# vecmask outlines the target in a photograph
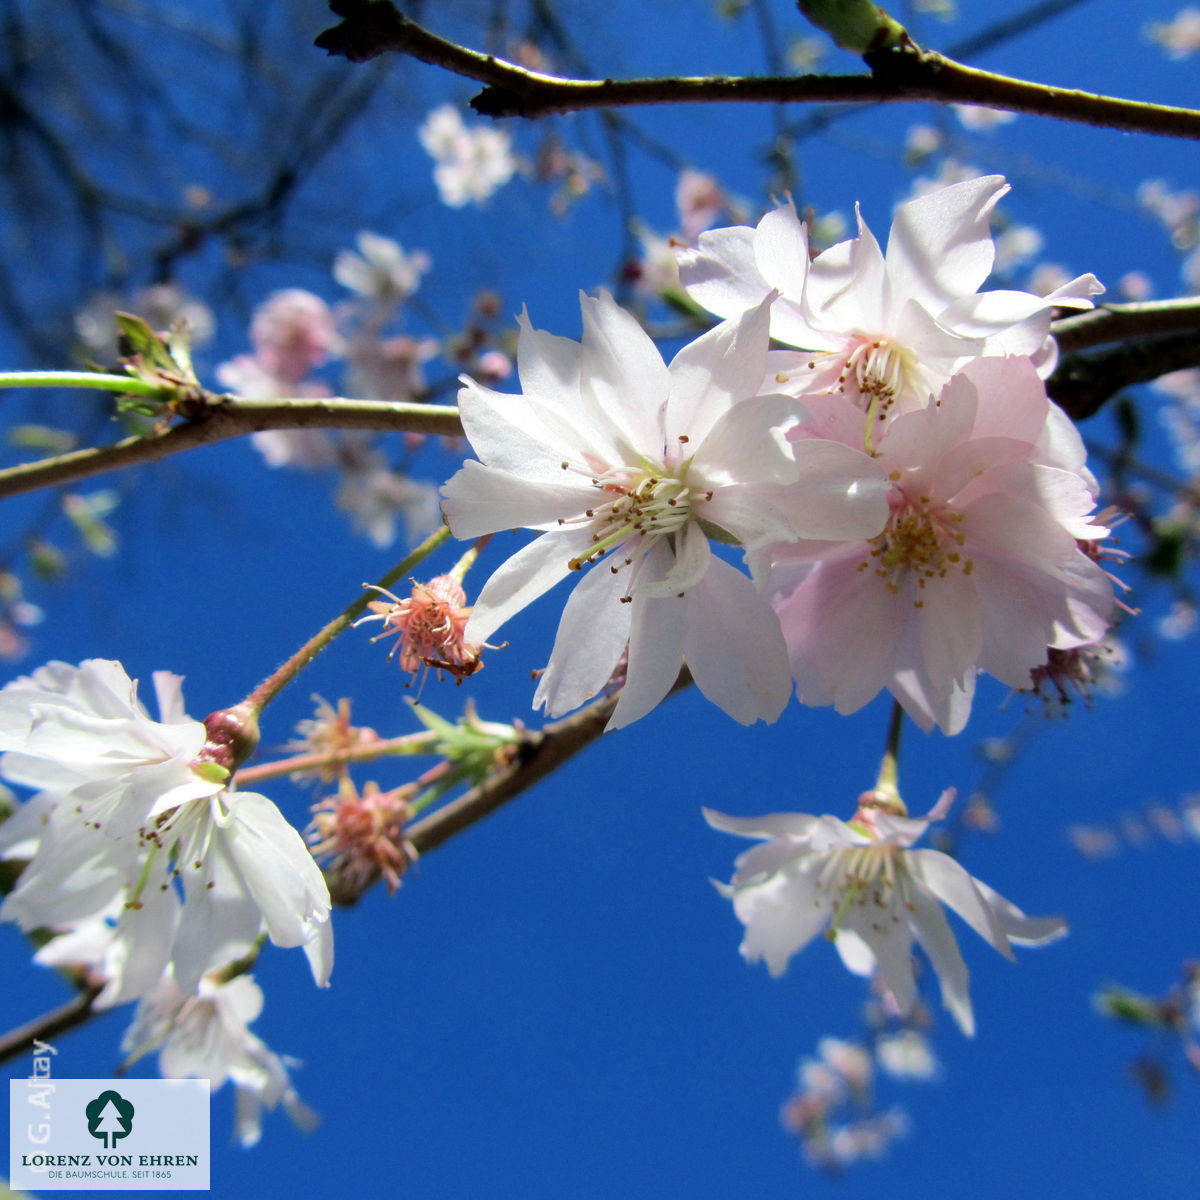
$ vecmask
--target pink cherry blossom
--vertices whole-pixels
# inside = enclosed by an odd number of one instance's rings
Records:
[[[1097,643],[1107,631],[1113,603],[1113,581],[1081,546],[1104,536],[1107,529],[1090,521],[1096,494],[1079,438],[1061,411],[1051,404],[1028,359],[981,359],[949,383],[934,406],[897,416],[883,431],[871,453],[861,452],[861,475],[886,485],[889,514],[882,532],[867,539],[837,543],[800,540],[763,551],[771,563],[769,589],[787,640],[799,698],[809,704],[834,704],[842,714],[856,711],[886,687],[921,726],[956,734],[967,720],[979,668],[1017,689],[1031,687],[1031,672],[1046,662],[1049,648],[1064,649]],[[836,396],[804,398],[813,418],[790,433],[796,445],[810,437],[865,444],[862,411]]]

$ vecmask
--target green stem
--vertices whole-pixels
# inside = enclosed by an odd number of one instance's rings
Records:
[[[330,753],[311,753],[241,769],[236,776],[239,787],[282,775],[345,765],[357,762],[369,762],[385,756],[414,755],[431,752],[439,736],[429,731],[366,743]]]
[[[324,649],[360,617],[375,593],[364,591],[364,594],[318,632],[247,697],[243,704],[256,715]],[[382,577],[375,588],[386,589],[412,571],[451,536],[448,527],[442,526],[417,547],[403,561]]]
[[[875,788],[875,793],[887,799],[888,805],[901,815],[907,815],[907,810],[900,796],[898,785],[898,763],[901,735],[904,717],[904,711],[900,703],[894,700],[889,725],[885,750]]]
[[[19,371],[15,372],[0,372],[0,388],[38,387],[43,388],[87,388],[147,396],[165,396],[170,389],[128,376],[91,372],[63,371]]]

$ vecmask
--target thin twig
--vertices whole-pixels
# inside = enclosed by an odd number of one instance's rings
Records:
[[[456,407],[343,399],[283,399],[264,401],[231,398],[205,408],[198,416],[164,430],[135,435],[103,447],[82,449],[34,463],[24,464],[0,471],[0,498],[73,482],[91,476],[167,457],[172,454],[265,430],[318,428],[408,432],[432,435],[462,436],[463,431]]]
[[[869,56],[871,75],[738,77],[721,76],[648,78],[627,80],[565,78],[532,71],[492,55],[482,54],[440,37],[402,15],[389,0],[342,0],[337,9],[345,19],[316,38],[317,46],[355,61],[366,61],[388,50],[402,53],[487,85],[470,103],[482,115],[537,117],[558,113],[638,105],[728,102],[769,103],[884,103],[922,101],[971,104],[1124,130],[1200,140],[1200,111],[1147,103],[1036,83],[973,68],[933,52],[910,47]]]
[[[49,1042],[60,1034],[88,1021],[97,1014],[91,1005],[103,989],[103,985],[87,984],[75,997],[58,1007],[0,1037],[0,1064],[34,1048],[35,1041]]]

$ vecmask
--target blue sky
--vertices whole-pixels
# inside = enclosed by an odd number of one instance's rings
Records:
[[[824,1036],[861,1037],[865,989],[820,939],[777,981],[739,959],[740,926],[708,880],[727,877],[742,843],[705,826],[701,805],[741,815],[784,809],[847,814],[855,796],[873,783],[889,712],[881,700],[849,719],[792,705],[774,728],[743,729],[690,693],[588,750],[551,779],[416,865],[395,898],[377,892],[335,918],[338,960],[329,991],[316,991],[301,955],[268,948],[256,971],[267,1005],[254,1030],[277,1051],[303,1061],[293,1078],[324,1124],[306,1136],[276,1112],[253,1151],[233,1147],[229,1089],[213,1100],[214,1196],[325,1196],[451,1198],[782,1195],[1021,1196],[1187,1195],[1194,1191],[1198,1081],[1170,1051],[1172,1102],[1153,1109],[1125,1072],[1146,1039],[1099,1019],[1088,998],[1106,980],[1164,992],[1200,943],[1194,900],[1197,845],[1156,838],[1099,863],[1082,860],[1065,835],[1071,823],[1108,825],[1196,789],[1196,641],[1164,642],[1154,633],[1168,597],[1146,586],[1125,637],[1141,654],[1121,694],[1049,721],[995,684],[982,686],[971,725],[955,740],[909,730],[900,767],[904,795],[917,814],[952,784],[964,799],[983,778],[982,739],[1029,732],[994,797],[1000,830],[961,839],[963,864],[1030,913],[1067,915],[1071,937],[1007,963],[957,924],[972,980],[978,1036],[962,1038],[925,979],[942,1077],[931,1083],[881,1082],[881,1101],[905,1107],[913,1129],[886,1157],[831,1180],[809,1169],[777,1121],[798,1061]],[[267,469],[248,444],[226,444],[143,468],[113,518],[122,548],[111,560],[76,559],[66,585],[29,589],[48,615],[14,674],[49,659],[119,658],[135,678],[165,668],[184,675],[189,712],[198,717],[231,704],[404,553],[356,538],[329,502],[329,480]],[[182,280],[218,311],[218,340],[200,354],[201,375],[247,347],[245,309],[281,286],[309,287],[334,303],[331,256],[365,226],[433,256],[410,330],[458,320],[474,290],[494,287],[510,315],[526,302],[538,327],[578,336],[577,290],[610,284],[620,252],[620,217],[611,194],[599,187],[560,220],[547,213],[547,187],[518,178],[481,210],[442,207],[413,130],[422,113],[444,98],[463,104],[474,89],[412,63],[398,63],[370,119],[316,170],[279,257],[248,267],[229,306],[213,252],[185,263]],[[1044,233],[1044,258],[1113,283],[1135,267],[1152,277],[1158,297],[1179,294],[1178,256],[1133,199],[1143,178],[1197,185],[1191,144],[1025,118],[971,142],[967,160],[1011,179],[1003,213]],[[1094,0],[979,59],[981,65],[1055,83],[1184,104],[1195,99],[1195,62],[1172,63],[1140,37],[1141,22],[1175,10]],[[562,12],[601,73],[761,70],[752,15],[726,25],[675,2]],[[804,203],[849,215],[856,200],[880,237],[909,182],[896,149],[925,108],[896,106],[857,115],[800,147]],[[310,695],[353,696],[355,719],[392,735],[413,728],[402,677],[361,630],[340,640],[268,711],[262,746],[279,746],[311,711]],[[761,208],[768,113],[719,107],[633,113],[642,129]],[[510,645],[462,688],[428,682],[421,701],[451,717],[473,696],[485,718],[532,720],[530,670],[545,664],[564,596],[554,592],[503,630]],[[0,932],[9,983],[0,996],[0,1022],[8,1028],[65,999],[64,985],[28,962],[25,941],[7,925]],[[125,1010],[60,1038],[60,1075],[104,1076],[119,1063]],[[633,149],[629,163],[635,212],[663,233],[671,228],[674,171]],[[919,25],[931,45],[943,45],[1022,5],[964,0],[955,26]],[[298,827],[307,821],[307,794],[281,782],[265,788]],[[559,121],[562,137],[602,154],[603,138],[593,118]],[[417,457],[418,474],[443,480],[461,461],[431,445]],[[1145,393],[1146,457],[1173,465]],[[788,3],[766,4],[778,30],[806,34]],[[24,395],[13,404],[14,419],[63,410]],[[68,366],[30,358],[7,331],[1,341],[17,366]],[[316,2],[302,6],[315,36],[330,20]],[[36,501],[8,502],[14,529],[35,511]],[[1105,414],[1083,431],[1090,440],[1112,438]],[[404,763],[377,772],[386,786],[403,781]],[[530,154],[537,130],[516,129],[517,147]],[[829,69],[855,69],[835,52]]]

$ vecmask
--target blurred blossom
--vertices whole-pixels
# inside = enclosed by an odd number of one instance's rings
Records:
[[[1153,294],[1154,289],[1151,280],[1143,273],[1139,271],[1130,271],[1120,278],[1117,286],[1118,290],[1125,299],[1132,302],[1139,302],[1149,299]]]
[[[825,1062],[840,1075],[852,1093],[864,1097],[872,1084],[873,1066],[869,1052],[860,1044],[826,1036],[819,1041],[818,1050]]]
[[[1183,797],[1180,808],[1180,816],[1184,829],[1195,840],[1200,841],[1200,796],[1192,795]]]
[[[681,291],[674,239],[658,235],[639,223],[634,227],[642,245],[642,257],[626,266],[626,275],[632,280],[635,290],[640,294],[648,296],[659,296],[664,293]]]
[[[1198,238],[1197,217],[1200,212],[1200,194],[1191,190],[1171,191],[1164,179],[1147,179],[1140,184],[1137,190],[1137,201],[1147,212],[1157,218],[1170,235],[1176,249],[1187,250],[1196,245]]]
[[[510,137],[506,130],[489,126],[466,127],[454,105],[446,104],[432,110],[417,132],[422,145],[435,161],[434,177],[443,203],[456,208],[472,203],[481,204],[512,178],[517,166],[512,150]]]
[[[826,39],[818,37],[805,37],[792,40],[787,49],[785,59],[788,67],[797,73],[808,73],[813,71],[825,57],[828,47]]]
[[[506,354],[497,350],[489,350],[480,355],[477,367],[477,373],[486,383],[493,383],[502,381],[510,376],[514,370],[512,361]]]
[[[931,1080],[939,1074],[940,1066],[928,1039],[917,1030],[908,1029],[880,1036],[876,1044],[875,1051],[880,1067],[893,1077],[904,1079]]]
[[[997,273],[1003,274],[1040,253],[1043,247],[1044,241],[1041,232],[1032,226],[1012,225],[995,238],[996,254],[994,269]]]
[[[1174,844],[1181,844],[1185,841],[1185,837],[1183,825],[1176,811],[1162,804],[1156,804],[1149,807],[1146,812],[1146,819],[1149,825],[1161,836]]]
[[[919,177],[912,182],[909,194],[910,199],[923,197],[942,188],[982,177],[983,173],[977,166],[965,163],[958,159],[948,156],[941,161],[936,175]]]
[[[265,369],[289,387],[300,383],[311,371],[325,363],[331,356],[340,352],[341,342],[336,330],[333,313],[323,299],[302,289],[285,289],[274,293],[255,310],[249,333],[258,359]]]
[[[285,466],[311,470],[323,470],[336,464],[338,456],[337,444],[327,431],[320,429],[263,430],[250,435],[250,441],[263,457],[267,465],[272,468]]]
[[[1072,277],[1062,265],[1055,263],[1040,263],[1029,277],[1028,290],[1037,295],[1048,296],[1071,281]]]
[[[1180,10],[1171,22],[1149,22],[1144,29],[1145,35],[1152,41],[1162,46],[1170,58],[1178,60],[1189,57],[1200,49],[1200,9],[1190,6]]]
[[[365,535],[379,548],[390,546],[396,537],[398,522],[403,521],[408,541],[414,543],[434,530],[442,522],[435,485],[413,479],[390,469],[383,454],[376,450],[356,451],[352,462],[346,466],[336,500],[337,507],[351,516],[354,528]]]
[[[1102,827],[1077,824],[1073,824],[1067,827],[1067,836],[1074,849],[1085,858],[1096,861],[1116,856],[1120,848],[1119,840],[1112,830]]]
[[[1168,640],[1179,641],[1190,637],[1195,631],[1197,619],[1197,607],[1191,602],[1180,598],[1172,604],[1169,614],[1158,621],[1157,628],[1159,635]]]
[[[263,994],[251,976],[240,975],[223,983],[213,976],[201,980],[196,995],[183,993],[168,972],[154,991],[142,1000],[122,1041],[122,1049],[131,1055],[131,1061],[157,1048],[161,1075],[165,1078],[205,1078],[214,1091],[231,1081],[236,1089],[235,1137],[242,1147],[251,1147],[261,1139],[262,1109],[271,1110],[281,1103],[296,1127],[309,1132],[320,1122],[316,1114],[299,1100],[287,1068],[298,1064],[274,1053],[248,1028],[262,1012]]]
[[[1200,369],[1188,368],[1159,376],[1153,383],[1153,387],[1171,396],[1194,402],[1200,399]]]
[[[423,365],[439,353],[439,343],[433,338],[419,339],[403,336],[384,338],[365,336],[351,340],[347,347],[348,371],[347,390],[357,396],[367,399],[400,403],[413,401],[425,388]]]
[[[1182,280],[1190,292],[1195,293],[1200,292],[1200,247],[1196,247],[1186,256],[1181,264],[1180,272]]]
[[[681,172],[676,187],[675,200],[681,231],[685,240],[691,242],[703,231],[711,227],[718,216],[726,208],[726,197],[714,176],[688,167]]]
[[[906,135],[904,151],[905,160],[910,164],[916,164],[938,151],[943,143],[943,135],[938,129],[927,124],[917,124],[909,127]]]
[[[907,1135],[911,1126],[903,1109],[893,1108],[881,1114],[838,1127],[833,1132],[828,1144],[829,1161],[823,1164],[841,1167],[852,1165],[864,1159],[877,1159],[882,1157],[894,1142]]]
[[[406,254],[397,242],[368,231],[361,231],[356,237],[359,253],[344,249],[336,255],[333,267],[334,279],[348,289],[383,306],[393,306],[403,302],[417,290],[422,276],[431,269],[432,261],[426,251],[418,250]]]
[[[957,15],[957,7],[956,0],[914,0],[913,6],[915,11],[931,14],[947,22],[953,20]]]
[[[187,322],[192,347],[211,341],[216,325],[215,315],[207,305],[187,295],[178,283],[168,282],[140,289],[129,298],[106,292],[93,295],[75,315],[74,322],[77,335],[91,354],[102,361],[113,362],[119,357],[118,329],[115,318],[116,311],[129,311],[143,318],[154,331],[167,331],[176,320],[182,319]]]
[[[952,107],[961,125],[970,132],[988,131],[1002,125],[1009,124],[1016,119],[1017,114],[1006,110],[966,104],[953,104]]]

